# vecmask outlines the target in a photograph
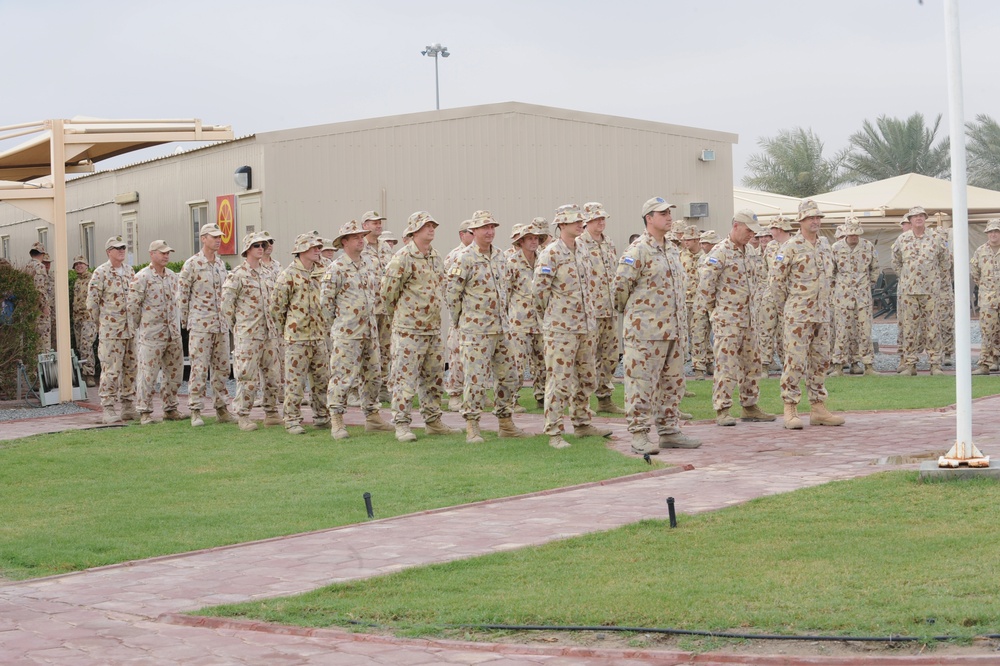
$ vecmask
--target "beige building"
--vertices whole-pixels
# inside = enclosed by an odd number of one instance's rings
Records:
[[[478,209],[490,209],[502,225],[498,240],[505,247],[511,225],[540,216],[550,219],[557,205],[600,200],[611,215],[607,230],[620,249],[631,234],[641,231],[640,206],[649,196],[663,196],[679,207],[675,217],[687,217],[701,228],[725,232],[733,213],[732,133],[511,102],[363,120],[262,133],[74,179],[67,187],[69,255],[82,254],[95,266],[104,261],[103,242],[109,236],[123,234],[132,263],[146,263],[148,243],[161,237],[177,249],[178,260],[192,254],[198,246],[197,229],[207,221],[217,221],[219,197],[232,195],[234,214],[222,213],[234,220],[236,241],[250,230],[267,229],[277,239],[276,254],[284,264],[295,234],[314,229],[329,237],[345,222],[373,208],[389,218],[386,227],[400,234],[411,211],[428,210],[441,222],[436,245],[445,251],[457,242],[457,225]],[[51,226],[6,203],[0,206],[0,254],[19,264],[26,263],[32,242],[50,243]],[[235,266],[239,257],[225,257]]]

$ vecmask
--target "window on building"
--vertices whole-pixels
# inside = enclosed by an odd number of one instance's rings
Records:
[[[84,222],[81,226],[81,236],[82,254],[92,268],[96,265],[96,250],[95,227],[94,222]]]
[[[126,245],[126,262],[130,265],[135,266],[137,256],[136,252],[137,240],[137,213],[134,211],[122,212],[122,237]]]
[[[0,239],[0,256],[9,261],[11,260],[10,249],[10,236],[2,236]]]
[[[206,201],[189,203],[190,209],[190,213],[192,240],[192,254],[198,252],[201,246],[200,235],[200,228],[205,224],[209,223],[208,216],[208,205]]]
[[[49,251],[47,238],[48,234],[48,227],[40,227],[36,229],[37,233],[38,241]]]

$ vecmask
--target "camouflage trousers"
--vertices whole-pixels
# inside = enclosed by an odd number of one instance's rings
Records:
[[[690,324],[688,329],[691,333],[692,359],[692,369],[705,371],[713,361],[713,354],[711,342],[712,330],[708,311],[693,310]]]
[[[264,340],[244,339],[237,338],[235,344],[234,357],[234,372],[237,384],[233,405],[240,416],[249,416],[259,390],[262,389],[262,406],[266,414],[277,411],[278,392],[280,383],[279,338],[272,338]]]
[[[413,395],[418,396],[421,413],[425,422],[437,420],[441,415],[441,397],[443,390],[444,350],[440,334],[420,334],[404,329],[394,329],[392,333],[392,353],[390,379],[392,398],[393,422],[397,424],[408,424],[412,422],[411,413]]]
[[[52,344],[52,323],[50,315],[42,315],[40,314],[36,322],[36,332],[38,336],[38,349],[40,352],[49,350],[54,348]]]
[[[756,334],[753,328],[728,325],[715,327],[714,342],[715,369],[713,380],[713,407],[716,411],[732,408],[734,389],[738,387],[740,403],[743,407],[749,407],[757,404],[759,397],[758,379],[762,362],[759,353]]]
[[[87,319],[86,321],[74,323],[74,333],[76,340],[77,347],[76,349],[82,373],[85,376],[93,376],[96,372],[94,353],[94,344],[97,338],[97,326],[91,320]]]
[[[533,384],[532,390],[534,398],[538,401],[544,401],[546,377],[543,336],[539,333],[532,333],[516,331],[511,333],[510,340],[514,349],[517,368],[517,376],[522,381],[526,369],[532,378]]]
[[[835,339],[833,348],[832,361],[834,366],[838,367],[859,362],[865,365],[874,364],[874,350],[872,342],[872,304],[861,303],[856,305],[840,306],[835,306]]]
[[[942,347],[940,335],[939,316],[937,309],[937,296],[926,294],[917,295],[907,294],[899,297],[903,305],[900,309],[901,318],[900,322],[899,353],[903,364],[916,365],[920,352],[926,350],[931,364],[940,364],[942,360]]]
[[[176,411],[178,407],[177,392],[183,377],[183,352],[181,338],[167,340],[157,340],[146,342],[137,342],[138,374],[136,408],[139,413],[153,413],[152,397],[157,379],[161,372],[160,394],[164,411]]]
[[[380,406],[378,396],[382,386],[381,359],[377,339],[370,337],[355,339],[333,337],[333,351],[330,357],[330,375],[327,391],[327,403],[329,411],[334,414],[343,414],[346,410],[348,389],[357,385],[363,411],[367,414],[376,413]]]
[[[462,366],[460,342],[460,335],[457,327],[451,326],[448,333],[446,350],[448,355],[448,375],[445,385],[445,390],[449,396],[463,396],[465,380]]]
[[[465,379],[461,414],[467,421],[479,421],[485,402],[488,385],[493,384],[495,392],[495,415],[499,418],[510,418],[520,385],[514,352],[506,334],[484,334],[459,332],[462,363],[465,373]],[[492,376],[495,380],[489,381]]]
[[[380,355],[381,373],[381,385],[386,387],[390,386],[391,359],[392,347],[392,316],[381,314],[376,314],[376,320],[378,331],[378,343]]]
[[[955,305],[954,292],[950,290],[942,292],[939,296],[937,314],[938,312],[939,332],[943,357],[954,357],[955,353]]]
[[[214,409],[226,408],[228,395],[226,385],[230,370],[229,333],[211,333],[190,331],[188,344],[190,365],[189,382],[189,410],[202,411],[207,384],[210,378],[213,393]]]
[[[593,414],[590,405],[590,398],[596,386],[596,374],[594,350],[595,334],[547,333],[543,336],[546,373],[544,418],[545,422],[544,433],[550,436],[564,433],[563,414],[568,406],[572,425],[579,426],[590,424]]]
[[[131,402],[135,401],[136,361],[133,339],[106,339],[102,337],[99,341],[98,354],[101,366],[101,377],[99,389],[99,395],[102,407],[113,407],[119,399],[124,402]]]
[[[684,392],[684,358],[682,346],[678,340],[637,340],[626,338],[624,346],[624,380],[626,417],[629,433],[648,432],[654,425],[658,434],[671,434],[679,432],[678,419],[678,408]]]
[[[979,364],[993,365],[1000,361],[1000,311],[993,309],[980,310],[981,346]]]
[[[777,309],[772,299],[767,297],[761,302],[758,332],[758,348],[762,364],[770,365],[775,355],[782,356],[781,345],[782,329]]]
[[[310,390],[310,402],[314,420],[327,420],[329,416],[324,389],[329,385],[329,360],[325,339],[304,341],[285,341],[285,397],[283,407],[283,418],[285,427],[289,428],[300,425],[302,420],[301,406],[308,386]]]
[[[614,388],[614,373],[618,366],[620,350],[618,331],[618,316],[597,318],[597,336],[595,342],[596,387],[595,394],[599,399],[608,398],[612,395]]]
[[[801,398],[800,382],[805,380],[809,403],[824,401],[828,396],[825,386],[825,379],[830,360],[830,323],[802,322],[785,320],[783,329],[784,363],[780,384],[782,401],[787,404],[798,404]]]

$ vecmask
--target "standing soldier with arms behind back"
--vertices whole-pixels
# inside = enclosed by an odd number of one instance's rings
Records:
[[[74,258],[73,263],[73,268],[77,275],[74,285],[72,300],[73,326],[77,347],[77,352],[83,376],[87,386],[92,387],[96,385],[94,377],[96,370],[94,355],[94,344],[97,339],[97,327],[87,307],[87,296],[91,274],[86,260],[82,255]]]
[[[831,376],[841,375],[843,366],[847,366],[851,374],[875,375],[874,365],[874,350],[871,336],[873,307],[872,290],[879,273],[878,255],[872,242],[860,238],[864,231],[858,219],[852,217],[847,220],[844,229],[844,237],[831,246],[834,257],[834,306],[836,335],[834,344]]]
[[[766,378],[770,370],[779,370],[780,366],[774,357],[783,358],[783,346],[782,341],[783,331],[782,314],[775,304],[770,288],[770,275],[773,270],[775,259],[782,246],[792,235],[793,228],[789,219],[779,215],[771,219],[770,226],[772,241],[765,248],[763,254],[765,265],[765,281],[762,287],[763,295],[759,331],[762,378]]]
[[[218,423],[232,423],[233,419],[226,406],[227,391],[226,384],[229,374],[230,355],[228,327],[221,311],[222,289],[227,273],[225,264],[218,254],[222,240],[222,232],[215,223],[203,225],[200,230],[201,250],[186,260],[180,273],[178,296],[182,326],[189,331],[188,343],[190,364],[189,405],[192,427],[205,425],[201,415],[207,382],[211,381]]]
[[[448,406],[449,411],[456,412],[461,411],[462,405],[465,379],[462,367],[459,332],[457,326],[450,325],[447,336],[448,376],[444,386],[449,397]],[[444,257],[444,268],[447,275],[455,264],[457,257],[469,247],[473,239],[473,233],[468,229],[473,220],[465,220],[460,224],[458,234],[461,242]]]
[[[612,291],[618,257],[614,242],[604,233],[608,216],[601,203],[589,202],[584,205],[583,211],[585,230],[577,241],[581,244],[581,250],[589,256],[595,282],[594,305],[597,328],[595,343],[595,361],[597,377],[596,396],[598,400],[597,411],[613,414],[624,414],[625,410],[614,404],[612,397],[614,386],[613,378],[620,359],[618,317],[614,307]]]
[[[34,287],[38,294],[39,315],[36,321],[36,330],[38,337],[38,349],[42,351],[51,349],[51,316],[54,305],[50,297],[49,282],[49,275],[44,262],[50,260],[42,243],[37,242],[32,245],[29,253],[31,258],[24,270],[32,278]]]
[[[970,262],[972,279],[979,288],[978,305],[980,313],[981,339],[981,351],[977,367],[971,374],[976,375],[989,375],[991,366],[1000,361],[1000,219],[989,219],[986,228],[987,242],[977,248]]]
[[[179,279],[175,273],[166,267],[174,250],[162,240],[155,240],[149,246],[150,263],[135,275],[128,298],[128,313],[135,332],[135,350],[138,361],[137,405],[142,425],[152,424],[152,396],[158,375],[162,372],[160,390],[165,420],[176,421],[185,418],[179,413],[177,393],[183,376],[183,354],[179,314],[176,297]]]
[[[369,231],[364,248],[364,257],[369,261],[376,280],[381,281],[385,275],[388,264],[393,255],[392,248],[387,245],[382,245],[379,240],[386,218],[375,211],[366,211],[362,217],[361,223],[362,229]],[[380,292],[376,302],[376,317],[379,339],[381,370],[381,387],[378,400],[382,402],[390,400],[390,388],[389,384],[391,360],[391,343],[392,317],[387,311]]]
[[[120,235],[107,240],[105,247],[109,260],[97,268],[91,278],[88,292],[87,305],[93,319],[99,323],[99,342],[98,353],[101,366],[101,377],[99,394],[103,410],[103,422],[107,424],[122,420],[137,420],[139,416],[134,407],[136,371],[136,361],[133,334],[127,311],[129,291],[134,272],[131,266],[125,264],[126,244]],[[114,409],[119,397],[123,406],[120,417]]]
[[[505,280],[508,286],[508,318],[511,329],[511,339],[517,362],[517,377],[522,380],[526,369],[530,372],[533,384],[532,389],[537,407],[544,409],[545,378],[544,343],[534,303],[533,286],[534,269],[537,261],[537,249],[544,231],[532,225],[515,224],[512,233],[512,245],[517,251],[508,257],[505,272]]]

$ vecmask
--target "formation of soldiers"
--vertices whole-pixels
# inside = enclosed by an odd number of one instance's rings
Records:
[[[104,244],[109,259],[91,274],[83,257],[75,257],[74,321],[83,372],[92,382],[94,362],[88,355],[96,335],[102,372],[99,393],[106,423],[129,419],[153,424],[151,397],[159,384],[165,418],[202,426],[208,384],[218,422],[236,421],[242,431],[258,428],[249,413],[256,402],[264,408],[264,425],[283,425],[289,434],[303,434],[302,403],[309,394],[314,427],[330,427],[333,439],[348,438],[343,416],[353,396],[366,415],[365,430],[394,432],[400,442],[412,441],[411,404],[416,396],[428,435],[458,433],[442,422],[441,396],[447,390],[449,408],[465,417],[467,442],[483,442],[479,417],[490,408],[499,419],[499,437],[527,437],[514,422],[522,379],[529,372],[551,446],[565,449],[563,414],[567,411],[576,436],[610,436],[610,431],[592,424],[591,395],[602,412],[626,415],[635,453],[657,453],[661,447],[697,447],[699,442],[681,433],[680,399],[687,393],[684,365],[690,359],[695,380],[712,376],[716,424],[732,427],[738,420],[729,413],[737,396],[743,421],[775,421],[758,407],[760,378],[780,367],[785,429],[802,429],[797,407],[805,381],[812,425],[841,425],[845,420],[826,409],[826,374],[874,374],[871,288],[878,275],[878,255],[856,218],[847,219],[832,245],[818,233],[823,215],[813,201],[802,201],[795,221],[778,216],[763,228],[752,210],[737,211],[725,239],[672,219],[673,204],[654,197],[642,208],[643,231],[620,256],[604,229],[610,216],[599,202],[559,207],[550,226],[543,217],[514,226],[505,252],[495,244],[499,223],[489,211],[477,211],[459,227],[459,244],[443,258],[433,246],[438,221],[422,210],[409,216],[402,246],[383,227],[385,218],[372,210],[344,225],[331,240],[312,232],[297,236],[287,268],[271,257],[275,240],[265,231],[242,239],[242,263],[230,273],[218,253],[223,232],[213,223],[200,228],[201,248],[176,275],[166,267],[174,250],[162,239],[149,245],[150,264],[136,274],[125,262],[125,242],[117,235]],[[932,374],[939,374],[946,348],[940,326],[951,271],[946,237],[926,228],[927,212],[916,206],[903,217],[904,231],[892,247],[893,265],[899,275],[901,374],[915,374],[918,353],[927,352]],[[979,288],[984,351],[974,374],[987,374],[1000,357],[1000,220],[990,220],[985,243],[972,258],[972,274]],[[45,248],[36,243],[29,268],[41,297],[39,335],[52,328]],[[190,365],[189,415],[180,414],[177,391],[183,376],[182,328],[187,330]],[[625,410],[612,402],[613,378],[620,357],[624,359]],[[230,413],[226,386],[230,365],[230,332],[237,390]],[[392,423],[383,420],[378,409],[382,400],[391,402]]]

